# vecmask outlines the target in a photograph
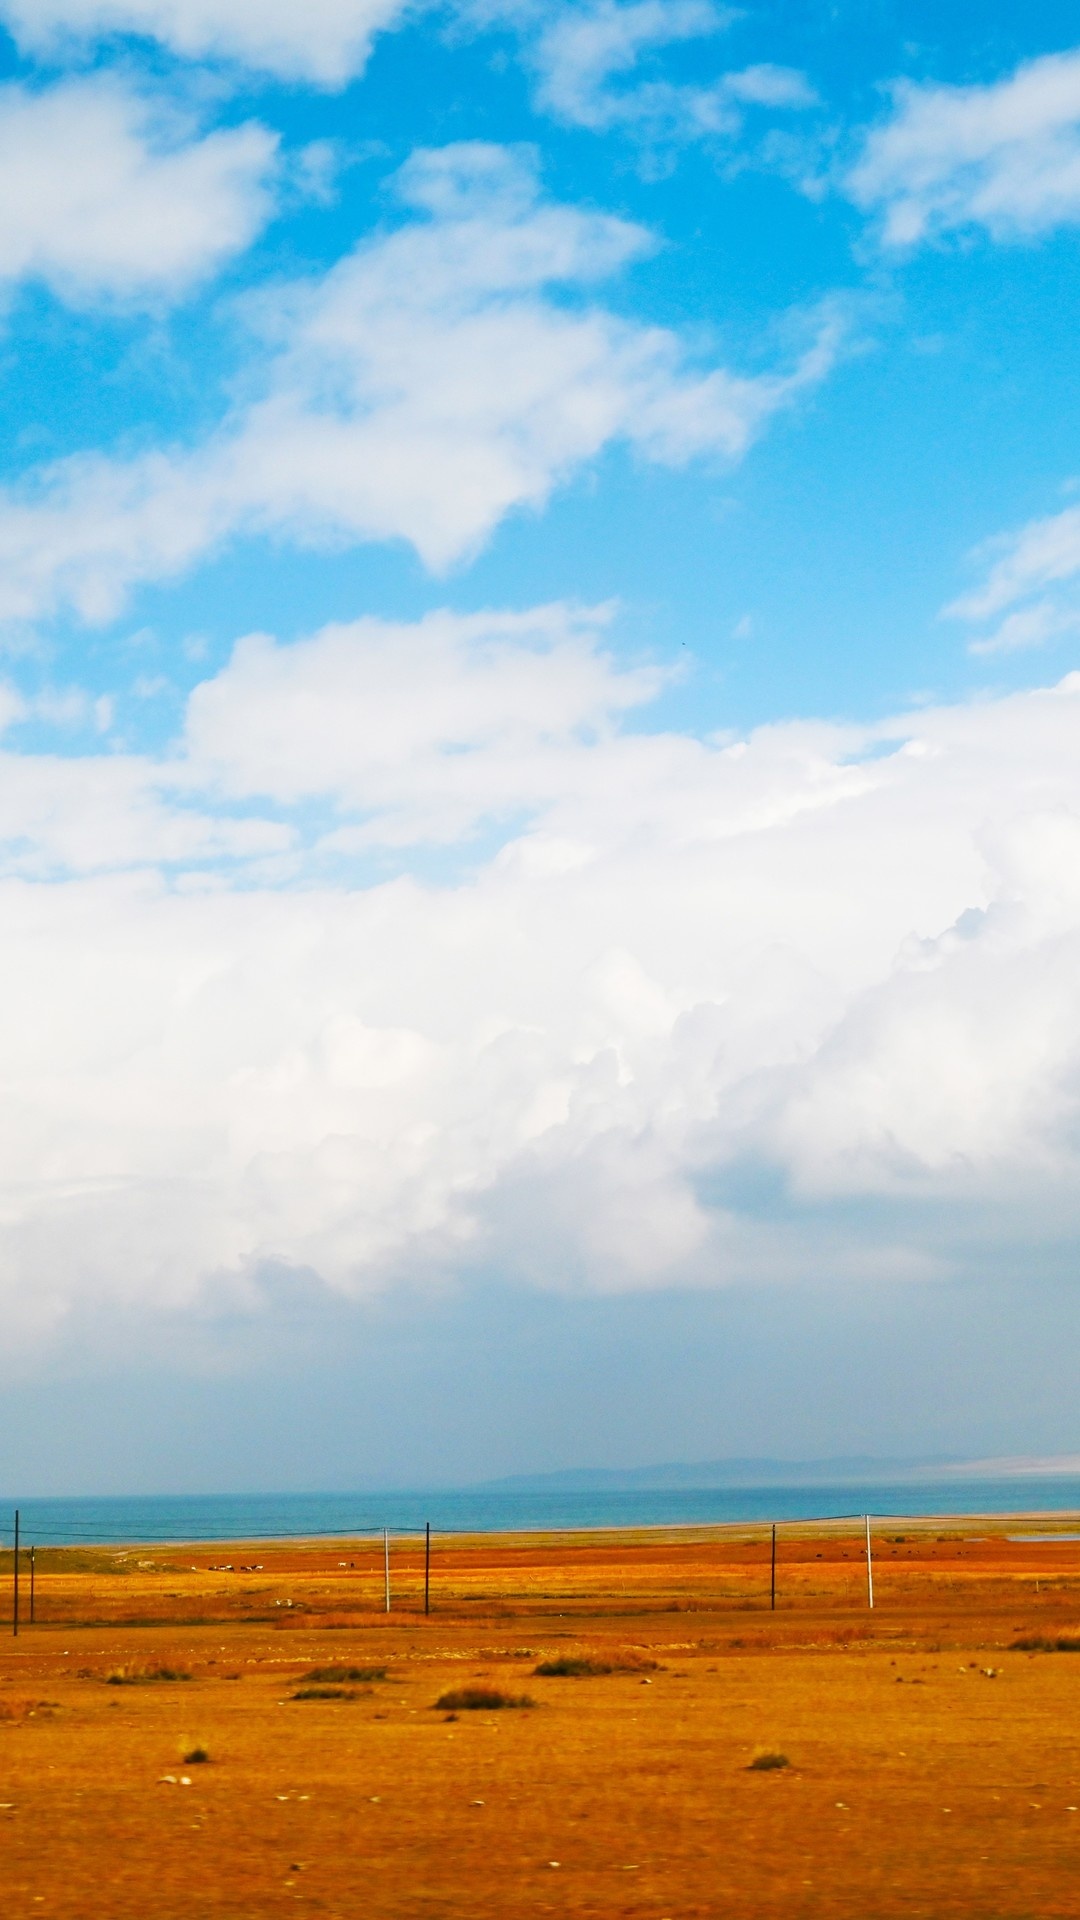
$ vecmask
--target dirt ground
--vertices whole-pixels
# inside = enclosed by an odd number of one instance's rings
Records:
[[[24,1563],[21,1634],[0,1640],[0,1881],[6,1914],[179,1920],[308,1914],[382,1920],[531,1915],[889,1920],[892,1915],[1020,1920],[1080,1914],[1080,1544],[1078,1523],[1041,1518],[883,1525],[875,1535],[875,1611],[868,1611],[863,1545],[854,1527],[782,1529],[776,1611],[769,1610],[769,1533],[760,1529],[434,1540],[430,1616],[423,1616],[423,1546],[392,1546],[393,1612],[385,1614],[381,1541],[36,1554],[33,1626]],[[436,1704],[449,1689],[488,1688],[536,1704],[451,1711]],[[538,1664],[571,1658],[614,1670],[563,1676],[536,1674]],[[0,1630],[10,1604],[11,1553],[0,1555]],[[765,1752],[786,1755],[787,1766],[752,1767]]]

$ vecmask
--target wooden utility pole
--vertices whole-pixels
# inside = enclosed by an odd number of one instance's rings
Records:
[[[13,1635],[17,1637],[19,1630],[19,1559],[20,1513],[16,1508],[14,1515],[13,1589]]]
[[[777,1534],[776,1523],[773,1523],[771,1529],[771,1567],[770,1604],[771,1610],[775,1610],[776,1604],[776,1546]]]
[[[32,1544],[29,1550],[30,1574],[30,1625],[35,1624],[35,1545]]]
[[[425,1531],[425,1571],[424,1594],[424,1610],[426,1616],[430,1613],[430,1563],[431,1535],[430,1522],[426,1522]]]
[[[867,1584],[868,1606],[873,1611],[874,1603],[871,1541],[870,1524],[870,1517],[866,1514],[865,1521]]]
[[[389,1551],[389,1539],[388,1528],[384,1528],[384,1564],[385,1586],[385,1610],[388,1615],[391,1610],[390,1570]]]

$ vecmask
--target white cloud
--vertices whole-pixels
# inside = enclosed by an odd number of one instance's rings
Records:
[[[805,107],[814,97],[803,75],[765,63],[724,75],[705,85],[633,78],[641,59],[674,43],[720,33],[738,13],[711,0],[596,0],[584,5],[532,5],[529,0],[453,0],[456,18],[481,30],[508,24],[522,35],[530,65],[538,75],[538,105],[569,122],[601,129],[629,125],[663,139],[738,134],[746,106]],[[0,0],[0,13],[23,52],[53,58],[115,34],[149,37],[183,59],[227,61],[255,72],[339,88],[363,70],[376,37],[431,9],[431,0],[409,7],[404,0],[312,0],[301,10],[290,0]]]
[[[885,244],[902,247],[958,230],[980,227],[997,240],[1019,240],[1080,220],[1080,50],[1033,59],[1003,81],[981,86],[897,83],[891,117],[869,133],[859,160],[846,177],[846,189],[857,204],[880,213]]]
[[[0,12],[23,51],[51,56],[71,43],[90,42],[112,34],[130,34],[153,39],[185,59],[222,59],[287,79],[299,79],[338,87],[363,69],[375,33],[393,24],[404,10],[401,0],[307,0],[302,9],[291,0],[3,0]]]
[[[101,757],[0,751],[0,872],[46,880],[135,868],[194,867],[225,861],[256,862],[288,852],[294,841],[293,829],[273,819],[240,817],[187,804],[182,782],[141,757],[116,754]]]
[[[1072,507],[991,541],[981,554],[991,562],[982,584],[953,601],[944,611],[949,616],[991,629],[973,637],[969,648],[975,654],[991,654],[1032,647],[1080,628],[1080,508]]]
[[[249,244],[272,211],[271,193],[277,137],[254,122],[200,136],[172,110],[133,91],[113,78],[97,76],[64,81],[37,92],[15,83],[0,88],[0,282],[37,278],[67,300],[136,299],[180,293]]]
[[[475,144],[416,154],[397,180],[414,216],[397,229],[364,243],[323,277],[286,288],[252,314],[270,343],[262,395],[238,410],[203,445],[128,461],[82,455],[31,475],[24,488],[0,500],[0,616],[23,620],[68,603],[90,620],[112,615],[133,583],[172,575],[236,532],[262,532],[308,542],[407,539],[432,568],[443,568],[475,549],[514,508],[542,506],[551,491],[615,440],[627,441],[646,458],[676,464],[701,455],[738,459],[773,414],[829,369],[840,331],[835,315],[818,316],[811,344],[792,368],[744,376],[692,363],[676,333],[621,318],[588,295],[654,244],[643,230],[620,220],[543,200],[527,155]]]
[[[594,4],[557,10],[537,37],[529,57],[539,76],[538,104],[563,121],[598,131],[630,126],[651,137],[684,138],[739,134],[746,107],[804,108],[814,100],[805,77],[789,69],[766,64],[728,73],[705,85],[636,77],[642,56],[675,43],[716,34],[729,24],[733,13],[706,0],[631,0],[627,5],[611,0],[594,0]]]
[[[489,1265],[533,1283],[614,1288],[760,1278],[975,1273],[1018,1248],[1026,1271],[1047,1270],[1076,1235],[1080,1145],[1080,675],[1046,691],[915,713],[869,728],[793,722],[722,742],[648,730],[641,708],[657,676],[617,664],[594,617],[552,607],[521,616],[434,617],[417,627],[338,626],[290,648],[251,639],[190,700],[185,746],[169,761],[0,755],[0,1063],[0,1296],[29,1329],[95,1300],[171,1307],[239,1298],[267,1264],[311,1271],[346,1294]],[[389,849],[471,832],[485,824],[484,856],[421,883]],[[386,851],[383,880],[328,862],[328,837],[350,830]],[[158,877],[163,863],[189,870],[182,885]]]
[[[621,97],[609,87],[613,78],[634,72],[643,53],[681,41],[712,35],[722,30],[731,15],[706,0],[638,0],[621,5],[614,0],[602,0],[589,7],[558,9],[538,37],[534,57],[541,76],[540,102],[567,121],[600,129],[614,123],[623,109]]]
[[[261,634],[240,642],[227,669],[195,690],[187,708],[186,749],[193,763],[223,792],[287,803],[322,797],[364,820],[349,833],[349,844],[454,843],[483,825],[550,802],[553,761],[569,766],[627,710],[654,698],[663,677],[651,668],[620,672],[597,648],[597,617],[553,605],[519,617],[432,615],[417,625],[396,628],[374,619],[325,629],[311,640],[283,648]]]

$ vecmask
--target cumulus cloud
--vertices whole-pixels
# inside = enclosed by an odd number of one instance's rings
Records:
[[[267,357],[262,388],[201,445],[122,460],[87,454],[38,471],[0,499],[0,617],[23,620],[68,604],[90,620],[113,615],[134,583],[175,574],[232,534],[265,533],[311,543],[406,539],[432,569],[444,568],[477,547],[510,510],[542,505],[551,492],[614,441],[627,442],[646,459],[678,465],[701,455],[732,461],[742,455],[770,417],[828,371],[841,331],[836,314],[818,314],[802,356],[783,370],[741,374],[695,361],[673,331],[624,319],[597,300],[594,290],[655,244],[640,226],[544,199],[529,155],[480,143],[415,154],[396,182],[412,216],[395,229],[366,241],[323,276],[287,287],[251,310]]]
[[[872,727],[785,722],[737,739],[701,739],[648,727],[648,704],[662,677],[614,657],[603,616],[550,606],[524,615],[435,616],[413,628],[359,621],[290,646],[251,638],[191,696],[183,741],[161,762],[96,753],[62,762],[9,748],[0,759],[4,941],[0,951],[0,1296],[30,1334],[93,1302],[257,1305],[260,1273],[292,1269],[348,1295],[492,1268],[532,1284],[608,1289],[749,1279],[971,1274],[1009,1243],[1039,1272],[1076,1236],[1080,1142],[1080,675],[1033,694],[904,714]],[[417,878],[409,848],[436,842],[442,865]],[[384,864],[358,869],[347,833]],[[21,711],[4,709],[14,744]]]
[[[255,122],[198,136],[177,112],[104,75],[64,81],[37,91],[15,83],[0,88],[0,282],[37,279],[67,300],[158,298],[182,292],[250,243],[270,214],[277,136]]]
[[[880,215],[883,240],[889,246],[906,246],[964,229],[981,228],[997,240],[1022,240],[1080,219],[1080,51],[1071,51],[1030,60],[1005,79],[988,85],[958,86],[901,82],[894,87],[892,114],[868,134],[861,155],[846,177],[846,189],[857,204]]]
[[[972,638],[969,649],[975,654],[993,654],[1036,646],[1080,628],[1080,507],[1071,507],[996,538],[979,555],[990,563],[981,583],[945,608],[947,615],[986,629]]]
[[[185,59],[221,59],[285,79],[305,80],[331,87],[340,86],[363,69],[375,34],[394,23],[404,10],[401,0],[310,0],[300,9],[290,0],[3,0],[0,13],[23,51],[50,56],[71,46],[118,34],[148,37]]]
[[[804,76],[786,68],[763,64],[728,73],[705,85],[638,76],[643,56],[676,43],[716,34],[729,24],[733,13],[706,0],[595,0],[595,4],[557,10],[537,36],[530,57],[538,76],[538,104],[563,121],[602,132],[615,127],[631,128],[654,138],[734,137],[740,133],[747,107],[806,108],[815,98]]]

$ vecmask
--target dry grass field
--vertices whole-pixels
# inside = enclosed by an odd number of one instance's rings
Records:
[[[995,1520],[883,1526],[875,1536],[876,1610],[867,1612],[862,1544],[854,1527],[783,1529],[776,1612],[769,1611],[768,1533],[759,1529],[436,1540],[430,1618],[422,1613],[422,1548],[393,1546],[394,1612],[383,1608],[381,1542],[37,1553],[35,1624],[0,1642],[0,1857],[6,1914],[182,1920],[309,1914],[382,1920],[531,1915],[889,1920],[892,1915],[1023,1920],[1080,1912],[1080,1541],[1010,1538],[1076,1530],[1076,1524]],[[445,1695],[471,1691],[533,1704],[439,1706]]]

